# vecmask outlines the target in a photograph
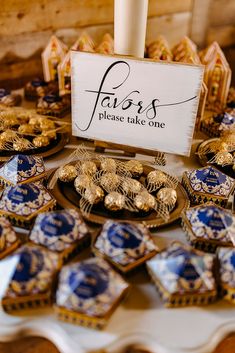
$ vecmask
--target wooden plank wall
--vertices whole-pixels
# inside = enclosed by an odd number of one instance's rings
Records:
[[[105,32],[113,33],[113,0],[1,0],[0,21],[0,83],[7,85],[11,84],[19,86],[26,80],[41,73],[40,53],[50,37],[54,33],[70,46],[75,41],[80,33],[85,30],[93,36],[94,40],[98,42]],[[235,44],[235,30],[233,16],[235,8],[235,0],[149,0],[149,6],[147,36],[147,42],[151,41],[160,33],[164,34],[172,46],[184,35],[190,35],[199,45],[203,46],[217,38],[220,44],[224,46],[230,46]]]

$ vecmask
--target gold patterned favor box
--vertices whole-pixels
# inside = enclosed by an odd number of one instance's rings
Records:
[[[35,183],[21,184],[14,186],[10,186],[5,189],[2,194],[0,198],[0,214],[8,218],[13,225],[21,227],[29,228],[34,220],[38,214],[46,211],[51,210],[55,207],[56,201],[47,190],[40,182]]]
[[[93,251],[97,256],[101,256],[108,261],[124,274],[130,271],[144,263],[156,254],[158,250],[157,246],[155,245],[148,229],[144,225],[125,222],[119,222],[108,220],[104,224],[93,245]]]
[[[182,226],[186,233],[188,240],[192,246],[207,252],[215,252],[216,248],[220,246],[227,247],[233,247],[235,243],[235,218],[231,211],[222,208],[212,203],[208,203],[190,208],[182,213]]]
[[[80,214],[75,209],[66,209],[64,210],[42,213],[38,215],[30,234],[29,238],[32,242],[40,245],[56,253],[61,260],[61,262],[65,262],[79,253],[82,249],[90,244],[90,235],[87,227]]]
[[[46,174],[44,165],[42,157],[37,157],[19,154],[10,158],[4,165],[0,167],[0,185],[7,186],[14,186],[18,184],[23,184],[37,181],[44,178]]]
[[[225,207],[228,201],[229,197],[232,193],[234,189],[235,185],[235,181],[231,178],[225,174],[214,167],[209,165],[203,168],[193,170],[184,172],[182,179],[182,183],[186,190],[192,204],[199,204],[211,201],[224,207]]]
[[[46,47],[42,53],[42,61],[44,80],[47,82],[53,81],[57,79],[58,75],[58,66],[60,63],[64,58],[68,50],[67,46],[54,35],[52,35]]]
[[[52,296],[54,288],[55,277],[61,265],[56,254],[37,246],[25,245],[12,255],[11,259],[16,261],[15,267],[2,300],[2,306],[4,310],[9,313],[30,309],[47,306],[52,303]]]
[[[217,296],[216,282],[214,276],[214,256],[210,254],[206,254],[192,249],[182,244],[174,243],[166,249],[159,253],[154,258],[147,262],[147,269],[166,307],[171,307],[208,304],[214,301]]]
[[[63,267],[59,277],[59,281],[56,296],[55,312],[57,313],[59,319],[72,323],[92,328],[101,329],[107,324],[108,320],[128,290],[128,284],[123,280],[121,276],[114,271],[104,260],[97,258],[92,258],[78,263],[74,263]]]

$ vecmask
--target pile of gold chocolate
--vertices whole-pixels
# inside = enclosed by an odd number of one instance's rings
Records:
[[[57,134],[63,131],[67,128],[67,124],[63,122],[58,121],[53,118],[36,114],[35,110],[27,109],[16,107],[1,109],[0,112],[0,150],[5,151],[16,151],[21,152],[30,151],[30,150],[49,146],[51,142],[57,140]]]
[[[51,183],[50,187],[53,187],[57,179],[64,183],[71,183],[72,186],[80,196],[80,208],[84,215],[89,215],[93,206],[99,207],[101,204],[107,211],[114,212],[119,212],[125,210],[132,212],[149,213],[147,212],[156,211],[157,215],[167,221],[170,213],[175,207],[177,200],[177,195],[176,188],[178,183],[178,179],[158,169],[152,169],[149,173],[145,173],[143,164],[137,160],[122,161],[111,158],[107,158],[101,155],[87,152],[81,145],[64,166],[60,167]]]

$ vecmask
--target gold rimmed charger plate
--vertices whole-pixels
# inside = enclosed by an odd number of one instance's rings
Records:
[[[58,133],[58,135],[57,139],[48,146],[46,147],[40,148],[36,148],[32,151],[23,152],[15,151],[9,151],[3,153],[2,154],[0,150],[0,162],[4,162],[6,161],[13,156],[17,154],[25,154],[35,156],[40,156],[44,158],[50,157],[63,149],[65,145],[69,142],[69,135],[66,131],[66,133]]]
[[[180,183],[179,183],[176,189],[177,195],[177,203],[174,209],[170,214],[170,217],[166,223],[162,218],[157,216],[154,210],[147,214],[143,214],[131,212],[126,210],[119,212],[114,213],[109,211],[105,209],[103,203],[98,204],[97,206],[93,207],[89,215],[85,216],[86,220],[92,223],[98,224],[102,224],[108,219],[113,219],[117,221],[128,221],[137,223],[141,223],[148,227],[148,228],[161,227],[168,225],[174,222],[180,218],[182,212],[189,207],[189,200],[187,194],[185,190]],[[80,199],[80,195],[76,191],[72,183],[64,183],[58,180],[57,180],[51,192],[56,199],[58,204],[59,205],[64,208],[75,208],[80,211],[79,203]],[[151,167],[144,164],[144,171],[142,179],[151,171],[155,169]],[[48,178],[48,182],[50,181],[56,171],[57,170],[53,170],[50,174]]]

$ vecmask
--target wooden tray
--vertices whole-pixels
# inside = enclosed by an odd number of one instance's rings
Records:
[[[156,216],[156,212],[152,211],[147,214],[134,213],[127,210],[121,212],[113,213],[106,210],[102,203],[94,207],[93,206],[91,213],[85,217],[88,221],[97,224],[102,224],[108,219],[114,219],[120,221],[130,221],[143,224],[149,228],[160,227],[168,225],[172,223],[180,218],[181,214],[185,209],[189,207],[189,200],[186,192],[181,184],[179,183],[176,190],[177,192],[177,201],[176,206],[170,214],[170,219],[166,222],[161,218]],[[58,180],[55,185],[51,192],[56,199],[59,205],[64,208],[74,208],[79,209],[80,195],[76,191],[72,183],[64,183]],[[143,176],[145,176],[151,171],[155,169],[151,167],[144,164],[144,171]],[[52,178],[56,170],[50,174],[48,182]],[[139,180],[143,179],[143,177]]]
[[[219,138],[210,138],[212,139],[208,139],[202,142],[198,145],[196,150],[197,156],[199,161],[202,166],[205,166],[209,164],[209,160],[211,160],[215,154],[213,153],[209,153],[204,155],[200,155],[200,150],[211,143],[215,141],[219,140]],[[231,166],[230,165],[222,167],[223,166],[214,163],[210,165],[214,165],[215,167],[223,172],[233,178],[235,178],[235,173]]]
[[[69,134],[67,133],[57,133],[57,137],[55,141],[51,142],[49,146],[40,148],[36,148],[30,151],[25,152],[11,151],[6,151],[0,150],[0,162],[4,162],[14,155],[19,154],[19,153],[24,154],[36,156],[38,155],[43,157],[44,158],[50,157],[63,149],[65,145],[69,142]]]

